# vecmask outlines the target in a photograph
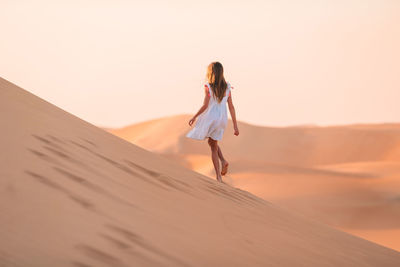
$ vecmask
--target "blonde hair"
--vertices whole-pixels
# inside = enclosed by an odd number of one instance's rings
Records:
[[[224,77],[223,72],[223,67],[221,63],[219,62],[213,62],[208,65],[206,77],[209,84],[214,94],[217,98],[219,103],[220,102],[221,102],[225,94],[225,92],[227,88],[227,84]]]

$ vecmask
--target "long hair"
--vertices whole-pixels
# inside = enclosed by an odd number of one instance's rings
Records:
[[[207,75],[206,75],[208,82],[209,83],[214,94],[218,100],[218,102],[221,102],[225,94],[225,92],[227,88],[227,84],[224,77],[223,72],[223,67],[221,63],[219,62],[213,62],[208,65],[207,71]]]

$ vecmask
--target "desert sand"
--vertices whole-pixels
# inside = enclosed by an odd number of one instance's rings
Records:
[[[234,136],[230,121],[220,145],[223,152],[230,164],[229,173],[223,178],[228,184],[250,192],[270,202],[347,232],[400,251],[400,124],[391,123],[375,124],[362,124],[327,126],[262,127],[239,122],[240,136]],[[215,179],[214,169],[210,157],[210,152],[206,142],[188,139],[184,136],[190,128],[187,123],[191,115],[178,115],[135,124],[119,129],[108,131],[146,149],[174,160],[184,166]]]
[[[63,110],[3,79],[0,79],[0,115],[2,126],[1,150],[0,209],[0,266],[76,266],[255,266],[400,266],[400,253],[333,228],[270,203],[243,190],[216,181],[186,168],[172,160],[148,151],[111,134]]]

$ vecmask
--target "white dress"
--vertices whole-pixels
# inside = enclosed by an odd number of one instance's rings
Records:
[[[209,137],[215,140],[221,140],[228,120],[227,114],[227,110],[226,106],[227,100],[230,94],[231,87],[230,83],[227,83],[227,88],[225,92],[225,95],[219,104],[208,82],[204,85],[207,86],[210,98],[208,106],[206,110],[198,116],[197,120],[194,127],[186,135],[186,137],[198,140],[203,140]]]

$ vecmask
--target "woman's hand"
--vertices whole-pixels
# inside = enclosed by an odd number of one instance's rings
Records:
[[[196,119],[196,117],[194,117],[189,120],[189,124],[191,127],[193,123],[194,123]]]
[[[235,126],[234,129],[234,135],[238,136],[239,135],[239,131],[237,126]]]

